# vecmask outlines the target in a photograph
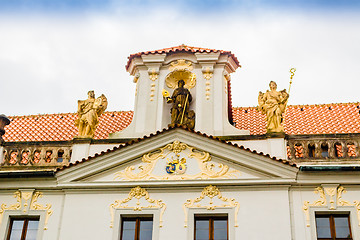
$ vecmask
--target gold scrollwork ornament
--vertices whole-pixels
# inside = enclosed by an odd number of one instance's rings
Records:
[[[46,212],[44,224],[44,230],[47,230],[47,226],[49,218],[52,215],[53,211],[51,208],[51,204],[46,204],[46,206],[37,203],[38,197],[42,197],[42,193],[38,191],[35,192],[31,191],[16,191],[13,196],[17,199],[17,203],[13,204],[6,208],[6,204],[1,204],[0,211],[0,223],[1,225],[2,218],[5,210],[21,210],[24,212],[22,213],[27,213],[28,209],[28,205],[30,210],[45,210]],[[28,202],[31,198],[30,205],[30,207]]]
[[[177,88],[179,79],[180,80],[184,80],[185,82],[185,88],[189,89],[193,88],[196,84],[196,76],[195,74],[191,72],[193,70],[192,63],[183,59],[178,60],[171,63],[169,68],[170,72],[165,78],[165,82],[168,88],[172,88],[173,89]]]
[[[302,208],[305,214],[306,218],[306,226],[310,228],[310,207],[327,207],[331,210],[335,210],[337,207],[352,206],[356,208],[358,221],[360,227],[360,201],[354,201],[353,204],[343,199],[342,196],[343,193],[346,193],[346,189],[342,186],[334,187],[322,187],[320,186],[315,188],[315,193],[320,195],[320,199],[316,200],[311,205],[309,201],[304,201],[304,204]],[[329,206],[327,200],[326,195],[328,195],[330,199],[329,204]],[[336,202],[334,199],[335,195],[336,197]]]
[[[163,222],[162,217],[166,208],[166,204],[160,199],[159,200],[151,199],[149,196],[149,194],[146,189],[142,188],[138,186],[131,189],[128,195],[128,197],[122,200],[114,200],[116,201],[109,206],[111,218],[110,228],[114,227],[113,226],[115,214],[115,210],[118,209],[131,209],[134,211],[141,211],[144,209],[153,209],[157,208],[160,209],[160,220],[159,227],[163,227]],[[127,202],[129,202],[134,198],[138,199],[134,206],[128,206]],[[145,206],[141,205],[140,200],[142,198],[143,198],[150,204]]]
[[[238,228],[238,224],[237,217],[240,206],[239,202],[236,202],[234,198],[227,198],[223,196],[222,195],[220,191],[216,186],[210,185],[203,189],[200,196],[194,199],[187,199],[187,201],[183,204],[183,208],[185,216],[185,217],[184,227],[187,227],[188,219],[188,209],[193,208],[204,208],[207,210],[214,210],[217,208],[233,208],[235,209],[235,213],[234,226]],[[207,205],[201,205],[201,203],[200,202],[206,197],[210,198],[209,204]],[[219,205],[215,205],[213,199],[216,197],[224,203]]]
[[[184,180],[189,179],[203,179],[226,178],[236,177],[240,174],[239,170],[231,169],[227,165],[212,162],[210,154],[208,152],[200,151],[196,149],[178,141],[174,141],[174,142],[166,145],[158,150],[149,153],[142,156],[142,162],[139,166],[135,165],[127,167],[123,170],[116,173],[114,179],[131,180],[175,180],[180,179]],[[184,174],[178,175],[171,175],[167,174],[163,175],[158,175],[152,174],[156,164],[159,160],[164,159],[171,153],[178,154],[187,149],[186,160],[194,158],[197,162],[200,170],[199,173],[191,175]]]

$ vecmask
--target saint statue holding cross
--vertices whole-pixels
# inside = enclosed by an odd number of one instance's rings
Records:
[[[171,109],[171,124],[176,124],[186,126],[191,129],[193,129],[195,124],[195,115],[194,111],[188,109],[192,100],[192,97],[189,90],[183,86],[185,85],[185,80],[179,80],[178,83],[178,88],[175,89],[171,97],[169,97],[169,93],[165,90],[163,94],[167,101],[167,103],[173,103],[173,105]]]

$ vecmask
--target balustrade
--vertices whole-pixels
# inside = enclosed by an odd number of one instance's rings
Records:
[[[51,146],[33,146],[19,147],[5,146],[3,153],[3,158],[0,166],[35,166],[54,167],[66,165],[68,164],[71,157],[71,146],[60,146],[55,147]]]
[[[288,139],[287,152],[288,158],[299,162],[306,161],[306,162],[313,161],[326,161],[349,160],[354,160],[358,159],[360,155],[359,150],[360,138],[326,138],[325,136],[321,138],[317,138],[297,139],[294,137]]]

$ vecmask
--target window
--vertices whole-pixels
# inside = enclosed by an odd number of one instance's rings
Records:
[[[325,143],[324,142],[321,146],[321,156],[324,158],[328,158],[329,156],[328,145]]]
[[[315,145],[313,145],[309,144],[308,147],[308,154],[310,158],[314,158],[315,156]]]
[[[131,217],[127,218],[122,218],[121,225],[121,235],[120,239],[123,240],[150,240],[152,239],[153,219],[152,217]]]
[[[228,220],[227,216],[195,216],[195,224],[194,239],[197,240],[228,240]]]
[[[64,151],[63,150],[59,150],[58,153],[57,163],[58,162],[63,162]]]
[[[7,237],[6,239],[9,240],[36,240],[38,229],[39,222],[39,218],[11,218]]]
[[[348,239],[353,239],[352,236],[351,232],[349,214],[316,214],[315,218],[316,218],[317,239],[325,240]]]

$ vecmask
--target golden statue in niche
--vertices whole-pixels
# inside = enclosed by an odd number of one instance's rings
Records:
[[[78,109],[77,113],[79,118],[75,120],[75,124],[78,128],[79,132],[78,137],[87,138],[93,138],[96,128],[98,124],[98,117],[106,110],[107,106],[107,98],[103,94],[95,100],[95,95],[94,91],[88,91],[88,99],[84,100],[78,100]]]
[[[283,133],[284,129],[282,125],[283,119],[282,115],[285,111],[287,103],[289,96],[285,89],[281,91],[277,91],[277,85],[273,80],[269,84],[270,90],[265,93],[259,92],[258,101],[259,104],[258,109],[264,114],[266,114],[267,126],[267,133]]]
[[[190,104],[192,100],[192,97],[190,92],[187,88],[183,87],[185,86],[185,81],[183,80],[179,80],[178,82],[178,86],[174,91],[171,97],[170,96],[169,92],[167,92],[164,88],[163,93],[163,95],[167,101],[167,103],[173,103],[173,105],[171,109],[171,123],[172,125],[176,124],[184,126],[188,127],[186,128],[194,129],[195,123],[195,113],[193,110],[189,110]]]

